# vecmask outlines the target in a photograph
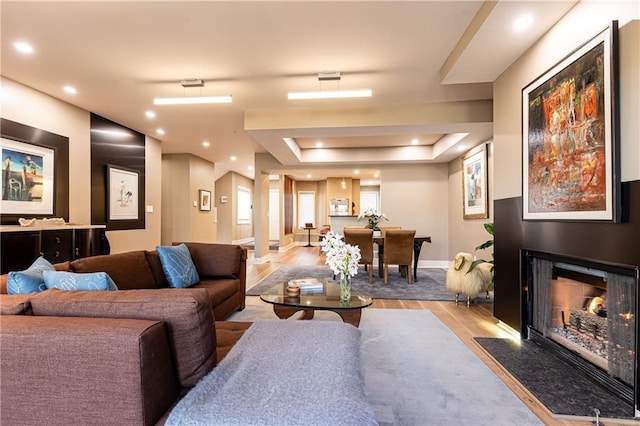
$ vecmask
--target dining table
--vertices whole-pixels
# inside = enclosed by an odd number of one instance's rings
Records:
[[[422,246],[424,242],[431,243],[431,236],[423,236],[417,235],[414,237],[413,252],[414,252],[413,259],[413,267],[414,281],[417,281],[417,269],[418,261]],[[380,236],[374,236],[373,240],[378,246],[378,264],[379,276],[383,278],[383,269],[384,263],[383,259],[384,251],[384,237]],[[401,270],[402,273],[402,267]]]

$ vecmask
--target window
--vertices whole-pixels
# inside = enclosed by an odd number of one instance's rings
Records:
[[[316,225],[315,220],[315,192],[311,191],[299,191],[298,194],[298,226],[301,227],[305,226],[306,223],[311,223]]]
[[[380,212],[379,197],[379,192],[371,190],[361,190],[360,195],[360,211],[363,212],[368,209],[372,209]]]
[[[244,187],[238,186],[237,191],[237,198],[238,202],[237,207],[237,224],[251,224],[251,193],[249,189]]]

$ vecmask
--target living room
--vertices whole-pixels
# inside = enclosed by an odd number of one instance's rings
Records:
[[[397,224],[430,235],[433,242],[422,251],[421,263],[447,263],[460,251],[469,251],[488,238],[482,226],[485,222],[496,222],[496,262],[504,266],[496,271],[495,316],[521,332],[527,327],[520,285],[520,248],[542,250],[542,242],[574,239],[579,249],[556,245],[545,251],[560,251],[565,255],[640,266],[640,254],[631,241],[637,239],[640,210],[638,203],[640,188],[640,102],[638,95],[640,12],[637,2],[579,2],[533,45],[505,68],[492,83],[490,99],[477,100],[478,123],[490,123],[493,132],[483,143],[487,144],[489,180],[489,206],[487,219],[463,219],[461,153],[445,163],[408,162],[378,165],[382,178],[380,182],[381,209],[390,219],[389,224]],[[619,97],[620,175],[623,217],[621,223],[586,223],[571,225],[553,220],[538,222],[521,220],[522,184],[522,89],[604,28],[614,20],[619,23]],[[151,249],[160,244],[169,244],[173,241],[229,242],[248,237],[255,237],[255,263],[269,261],[267,214],[268,175],[275,170],[284,175],[306,167],[285,165],[264,149],[252,154],[255,177],[250,178],[221,164],[205,160],[197,153],[166,152],[162,137],[145,131],[145,200],[144,229],[107,230],[112,253]],[[44,89],[34,89],[29,81],[21,82],[19,75],[5,75],[5,63],[18,60],[8,57],[10,37],[5,36],[7,15],[3,10],[2,118],[69,137],[69,222],[92,224],[91,141],[91,113],[101,114],[74,105],[72,100],[48,94]],[[253,234],[228,232],[236,225],[222,215],[221,196],[228,195],[231,201],[237,185],[250,186],[253,200]],[[238,129],[271,132],[293,127],[303,129],[313,125],[301,119],[294,125],[259,125],[248,115]],[[212,189],[213,209],[203,212],[192,205],[202,188]],[[170,180],[181,181],[188,190],[168,190]],[[121,117],[105,116],[115,122],[127,124]],[[613,252],[626,251],[621,257],[613,257]],[[218,181],[224,184],[223,189],[215,190]],[[58,87],[58,80],[47,84]],[[342,163],[345,168],[358,164]]]

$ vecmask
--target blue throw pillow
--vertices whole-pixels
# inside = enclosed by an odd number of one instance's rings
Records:
[[[7,279],[7,294],[21,294],[39,292],[46,290],[43,273],[45,271],[55,271],[54,266],[42,257],[38,257],[29,268],[23,271],[9,272]]]
[[[181,244],[177,246],[157,246],[156,249],[158,253],[164,274],[169,284],[173,288],[184,288],[192,286],[200,281],[198,272],[192,260],[189,250],[185,244]]]
[[[116,285],[106,272],[85,273],[77,273],[58,271],[44,271],[44,281],[47,289],[56,288],[62,290],[118,290]]]

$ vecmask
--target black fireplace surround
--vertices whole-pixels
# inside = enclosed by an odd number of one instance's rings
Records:
[[[530,265],[532,254],[543,257],[548,256],[559,258],[588,267],[596,265],[632,278],[637,288],[640,274],[640,180],[622,183],[622,223],[554,221],[522,221],[522,198],[518,197],[494,201],[495,246],[494,251],[496,268],[495,273],[494,316],[520,332],[523,338],[529,337],[529,332],[532,325],[532,296],[528,291],[533,284]],[[635,375],[632,388],[633,405],[638,411],[640,383],[636,356]],[[635,336],[640,336],[639,329],[640,321],[635,321]],[[639,306],[638,295],[640,291],[636,291],[635,307]],[[637,338],[634,349],[637,355],[639,347]]]

